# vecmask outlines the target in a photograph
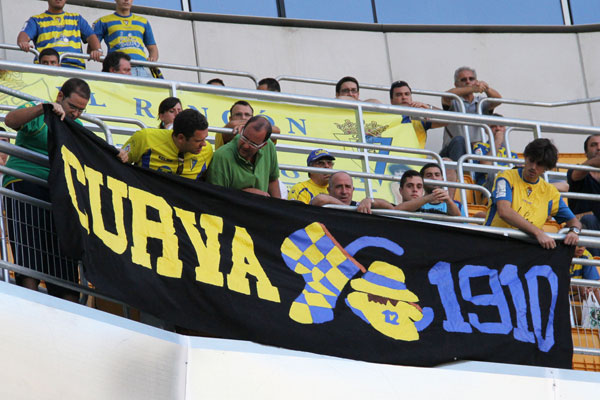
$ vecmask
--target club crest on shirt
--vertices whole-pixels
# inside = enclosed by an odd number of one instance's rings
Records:
[[[532,188],[531,187],[527,187],[526,192],[527,190],[527,196],[530,196],[532,192]]]

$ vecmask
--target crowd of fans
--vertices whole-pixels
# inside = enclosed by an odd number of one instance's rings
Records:
[[[121,161],[229,188],[284,199],[286,188],[280,184],[277,154],[271,134],[281,132],[267,118],[255,115],[252,106],[242,99],[231,106],[227,127],[232,133],[217,133],[214,147],[206,141],[209,126],[206,118],[196,110],[183,108],[180,100],[171,96],[161,102],[158,111],[160,126],[137,131],[124,145],[118,154]],[[571,201],[571,210],[562,199],[557,186],[566,191],[565,183],[554,185],[543,180],[543,173],[556,167],[559,150],[547,139],[535,139],[524,150],[524,166],[495,173],[477,173],[474,180],[492,191],[485,218],[485,225],[518,229],[535,238],[542,247],[552,249],[557,243],[543,231],[544,222],[552,216],[570,229],[563,243],[576,246],[582,224],[574,213],[587,213],[581,220],[588,229],[600,229],[600,202]],[[157,61],[158,51],[150,25],[145,18],[131,13],[132,0],[116,0],[116,12],[99,19],[91,27],[79,14],[63,12],[66,0],[49,0],[47,12],[30,18],[18,36],[18,45],[26,52],[32,48],[31,40],[40,52],[38,62],[45,65],[58,66],[62,52],[82,52],[82,41],[88,43],[87,51],[94,61],[102,59],[101,40],[106,42],[109,52],[103,60],[103,71],[144,77],[157,76],[148,68],[130,65],[132,60]],[[354,189],[352,177],[342,170],[331,174],[326,170],[334,167],[335,157],[325,149],[316,149],[308,155],[307,166],[320,169],[307,175],[309,179],[292,187],[287,198],[313,206],[336,205],[356,206],[358,212],[371,213],[373,208],[467,216],[453,194],[439,185],[425,184],[424,180],[443,181],[443,172],[438,164],[426,164],[420,171],[408,170],[401,175],[394,204],[383,199],[366,198],[357,203],[353,199]],[[429,128],[445,127],[444,140],[440,155],[456,161],[471,148],[476,155],[489,155],[493,145],[498,157],[517,158],[515,153],[508,154],[505,145],[505,127],[497,124],[490,125],[494,140],[486,141],[478,128],[405,117],[401,122],[412,124],[420,144],[424,148]],[[478,79],[474,68],[460,67],[454,73],[454,87],[447,92],[462,98],[462,105],[454,96],[442,97],[442,110],[476,113],[479,103],[485,98],[501,98],[500,92]],[[42,105],[28,103],[6,115],[6,125],[18,131],[16,144],[47,155],[47,128],[44,123]],[[75,77],[65,82],[52,106],[57,116],[77,119],[85,109],[91,95],[87,82]],[[573,191],[600,195],[600,173],[572,169],[568,174],[568,183]],[[390,104],[425,109],[441,109],[429,104],[413,101],[411,87],[407,82],[397,81],[390,86]],[[4,176],[4,187],[42,199],[48,199],[48,190],[11,176]],[[349,76],[341,78],[335,88],[336,98],[361,101],[359,80]],[[42,178],[48,178],[48,169],[11,156],[6,166]],[[586,165],[600,167],[600,135],[592,135],[585,141]],[[28,237],[31,223],[15,221],[9,229],[12,237]],[[579,266],[572,269],[572,276],[598,280],[597,271]],[[274,78],[265,78],[258,82],[257,90],[281,91],[279,84]],[[65,57],[60,64],[65,67],[85,68],[81,59]],[[33,289],[40,283],[32,278],[19,277],[17,282]],[[487,101],[483,103],[483,114],[492,114],[499,102]],[[578,255],[600,255],[599,249],[593,249],[591,254],[578,247]],[[448,169],[448,181],[456,181],[455,171]],[[217,78],[206,83],[225,86],[224,82]],[[61,297],[72,298],[69,291],[57,291]],[[9,216],[16,212],[15,206],[7,204]],[[72,263],[65,263],[61,268],[73,269]],[[16,260],[26,264],[30,259]],[[26,214],[21,219],[34,218]],[[492,164],[482,159],[481,164]]]

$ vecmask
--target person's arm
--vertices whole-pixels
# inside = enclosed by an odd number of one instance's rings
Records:
[[[247,120],[231,120],[223,127],[227,128],[231,128],[233,129],[232,133],[222,133],[223,144],[226,144],[232,140],[235,136],[236,135],[241,132],[242,128],[246,125]]]
[[[487,96],[489,98],[500,98],[502,97],[498,91],[490,87],[489,86],[486,82],[482,81],[478,81],[478,85]],[[499,105],[502,103],[494,102],[489,102],[486,108],[488,112],[490,112]]]
[[[123,149],[120,149],[118,154],[117,156],[121,161],[123,163],[128,163],[129,161],[129,152]]]
[[[571,179],[571,180],[575,181],[579,181],[584,179],[586,177],[589,172],[588,171],[576,170],[572,170],[571,175],[570,173]],[[600,168],[600,156],[596,156],[580,164],[582,165]]]
[[[366,198],[361,201],[357,207],[356,211],[362,213],[371,214],[373,209],[394,209],[393,205],[387,201],[383,199],[378,199]]]
[[[448,93],[452,93],[462,97],[468,96],[470,94],[475,93],[478,89],[474,86],[467,86],[465,87],[455,87],[447,90]],[[442,105],[445,110],[451,107],[452,101],[455,97],[448,97],[444,96],[441,101]]]
[[[17,40],[17,44],[20,48],[22,50],[26,52],[30,52],[30,49],[34,48],[34,45],[30,43],[31,39],[27,33],[23,31],[20,31],[18,35]]]
[[[567,245],[577,245],[578,239],[579,241],[579,236],[577,233],[573,232],[568,232],[566,236],[565,235],[564,243]],[[566,226],[570,228],[573,227],[577,228],[580,230],[582,229],[582,225],[578,218],[574,217],[572,218],[566,222]]]
[[[16,109],[8,113],[5,118],[5,124],[12,129],[19,130],[23,126],[34,119],[44,114],[43,103],[35,106]],[[53,108],[53,112],[59,116],[61,120],[64,120],[65,115],[66,115],[61,105],[57,103],[50,103]]]
[[[424,205],[431,202],[435,201],[435,195],[433,193],[414,199],[408,201],[404,201],[394,207],[394,209],[404,211],[409,211],[413,212],[417,211]]]
[[[246,192],[255,194],[268,197],[270,196],[270,194],[259,189],[251,187],[242,189],[241,190]]]
[[[556,247],[556,242],[541,229],[535,226],[520,215],[516,211],[512,209],[511,204],[508,200],[497,200],[496,204],[498,216],[507,223],[528,234],[534,237],[543,248],[548,249],[552,249]]]
[[[147,45],[148,53],[149,53],[148,56],[147,60],[153,62],[157,61],[159,57],[159,54],[157,45]]]
[[[92,34],[87,38],[88,44],[87,50],[90,55],[91,59],[95,61],[100,62],[100,58],[103,54],[100,43],[96,35]]]
[[[268,193],[269,193],[271,197],[280,198],[281,198],[281,193],[278,178],[274,180],[269,182],[268,187]]]
[[[442,111],[442,109],[435,107],[432,105],[419,102],[413,102],[409,104],[410,107],[428,109]],[[434,128],[444,127],[448,125],[448,123],[446,122],[430,122],[432,130]]]
[[[435,198],[434,203],[440,203],[444,202],[447,207],[447,215],[454,216],[462,216],[461,212],[457,205],[451,198],[448,192],[441,188],[435,188],[432,192]]]
[[[341,201],[332,196],[325,194],[320,194],[316,196],[311,200],[310,205],[317,206],[323,206],[328,204],[343,205],[345,204],[341,202]]]

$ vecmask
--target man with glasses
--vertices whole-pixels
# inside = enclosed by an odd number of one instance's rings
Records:
[[[309,179],[303,182],[298,183],[292,187],[288,196],[288,199],[295,200],[308,204],[316,196],[322,193],[325,194],[327,193],[330,174],[308,172]],[[323,149],[312,150],[307,159],[307,166],[321,168],[333,168],[335,158]]]
[[[355,100],[359,100],[359,84],[356,78],[349,76],[347,76],[342,78],[337,82],[336,87],[336,98],[341,99]]]
[[[215,152],[212,163],[209,169],[207,181],[216,185],[245,191],[266,196],[281,198],[279,183],[279,170],[277,156],[273,142],[269,139],[272,132],[272,127],[269,121],[261,116],[254,116],[248,120],[239,134],[234,137],[232,141],[221,147]]]
[[[50,211],[37,208],[16,200],[6,197],[6,204],[9,236],[15,247],[14,252],[17,264],[47,274],[51,274],[64,280],[76,283],[78,278],[76,261],[58,257],[55,251],[59,248]],[[48,128],[45,122],[43,105],[30,102],[7,114],[5,120],[7,126],[18,131],[15,145],[48,156],[47,144]],[[50,103],[53,111],[63,120],[68,117],[81,124],[77,119],[85,110],[91,95],[90,88],[86,82],[77,78],[71,78],[64,83],[57,95],[56,102]],[[3,177],[3,187],[48,202],[50,198],[48,189],[8,174]],[[10,156],[5,166],[47,181],[49,173],[48,168],[14,156]],[[77,302],[79,297],[78,293],[50,283],[45,284],[50,295]],[[18,285],[37,291],[40,280],[22,275],[16,275],[16,281]]]
[[[501,98],[500,93],[489,86],[486,82],[477,80],[476,71],[469,67],[464,66],[457,69],[454,75],[455,87],[446,91],[461,96],[465,109],[465,113],[477,114],[477,109],[479,102],[486,97],[478,93],[483,93],[490,98]],[[456,161],[466,152],[466,146],[463,125],[449,124],[445,129],[442,149],[440,155]],[[453,97],[442,97],[442,105],[444,110],[460,112],[460,104]],[[483,141],[481,130],[474,126],[467,126],[469,134],[470,145],[474,143]],[[491,114],[494,109],[500,104],[486,101],[483,106],[483,114]]]
[[[118,156],[123,163],[133,163],[139,166],[156,170],[190,179],[202,180],[213,157],[213,150],[211,145],[205,141],[208,134],[208,123],[204,115],[194,109],[186,109],[178,114],[175,118],[172,130],[168,129],[148,128],[135,132],[132,136],[123,146]]]

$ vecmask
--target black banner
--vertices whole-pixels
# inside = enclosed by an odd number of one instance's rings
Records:
[[[460,359],[570,368],[572,353],[568,295],[571,249],[562,245],[553,250],[499,236],[416,221],[408,221],[309,206],[298,203],[252,195],[122,164],[116,157],[115,150],[87,130],[69,121],[60,122],[51,112],[45,115],[50,129],[51,185],[53,210],[60,236],[71,255],[83,259],[86,276],[99,291],[179,326],[226,338],[243,339],[287,348],[380,363],[431,366]]]

